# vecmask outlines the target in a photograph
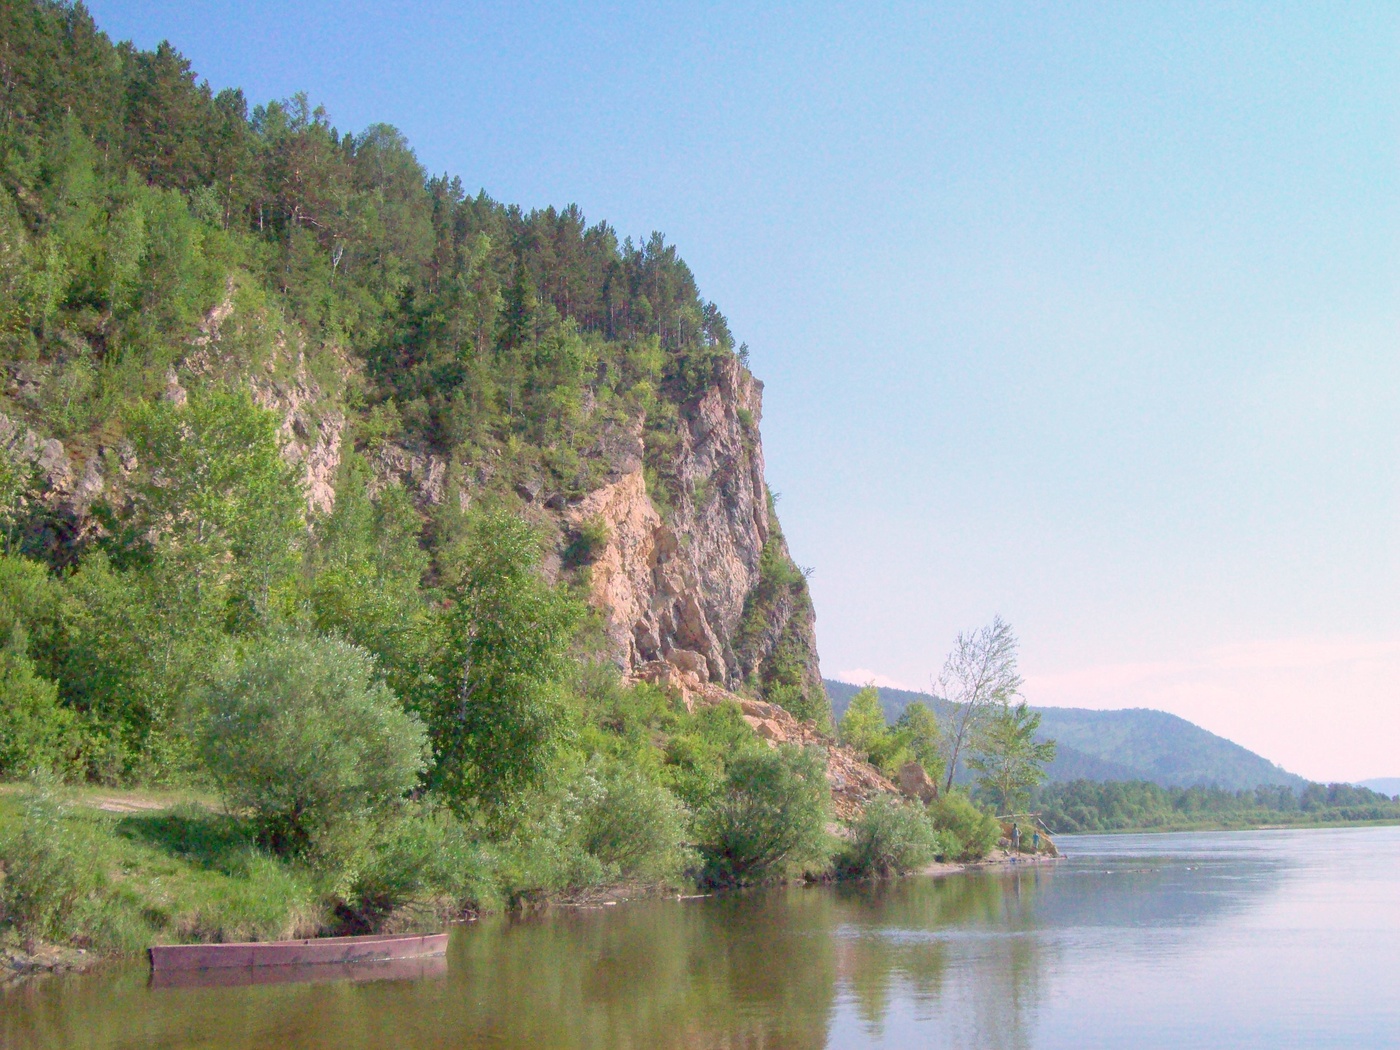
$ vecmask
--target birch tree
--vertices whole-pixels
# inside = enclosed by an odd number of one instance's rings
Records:
[[[995,616],[991,623],[974,632],[959,634],[935,685],[935,693],[959,706],[951,725],[944,791],[951,788],[960,755],[970,744],[976,731],[992,711],[1007,706],[1018,693],[1022,682],[1017,670],[1017,641],[1011,628],[1000,616]]]

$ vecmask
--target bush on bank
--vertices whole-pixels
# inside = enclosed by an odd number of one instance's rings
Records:
[[[954,790],[943,793],[928,804],[928,816],[934,828],[943,834],[950,850],[949,859],[964,861],[976,860],[986,856],[996,844],[1001,834],[1000,824],[991,813],[981,808],[960,791]]]
[[[425,728],[415,715],[405,712],[388,686],[374,678],[374,659],[358,647],[335,639],[286,637],[259,645],[235,671],[211,689],[201,737],[204,765],[231,807],[251,811],[262,840],[277,853],[328,853],[359,848],[370,827],[416,786],[429,760]]]
[[[723,790],[700,815],[701,849],[706,861],[702,879],[711,885],[732,885],[782,876],[801,870],[824,871],[829,857],[825,831],[830,801],[823,758],[816,750],[785,746],[742,754],[730,762]]]
[[[959,851],[959,847],[946,845],[947,838],[934,827],[929,814],[918,804],[881,797],[867,803],[860,817],[854,821],[850,829],[851,836],[837,860],[837,873],[850,877],[888,877],[908,872],[927,864],[937,856]]]

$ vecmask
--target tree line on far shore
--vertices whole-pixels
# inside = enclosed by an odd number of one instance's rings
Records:
[[[1355,785],[1310,783],[1300,791],[1281,785],[1262,785],[1254,789],[1234,791],[1208,786],[1166,787],[1146,781],[1106,782],[1080,780],[1044,785],[1030,803],[1052,831],[1085,833],[1131,830],[1166,830],[1200,828],[1400,821],[1400,800]]]

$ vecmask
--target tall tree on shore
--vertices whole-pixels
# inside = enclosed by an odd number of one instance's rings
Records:
[[[974,633],[960,633],[935,685],[933,692],[960,706],[951,726],[944,790],[950,790],[960,756],[972,741],[978,729],[998,706],[1006,706],[1017,694],[1022,682],[1016,667],[1018,643],[1010,626],[998,615],[990,623]]]
[[[980,728],[975,745],[978,753],[967,764],[981,774],[980,781],[982,788],[995,797],[1002,812],[1015,812],[1028,797],[1030,790],[1045,779],[1044,765],[1054,760],[1056,749],[1055,741],[1036,741],[1042,715],[1032,711],[1022,702],[1014,706],[1008,705],[994,712]]]

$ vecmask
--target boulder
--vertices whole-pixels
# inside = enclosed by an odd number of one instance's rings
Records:
[[[929,777],[922,765],[916,761],[911,761],[904,764],[899,771],[899,787],[901,792],[910,798],[926,803],[938,797],[938,787]]]

